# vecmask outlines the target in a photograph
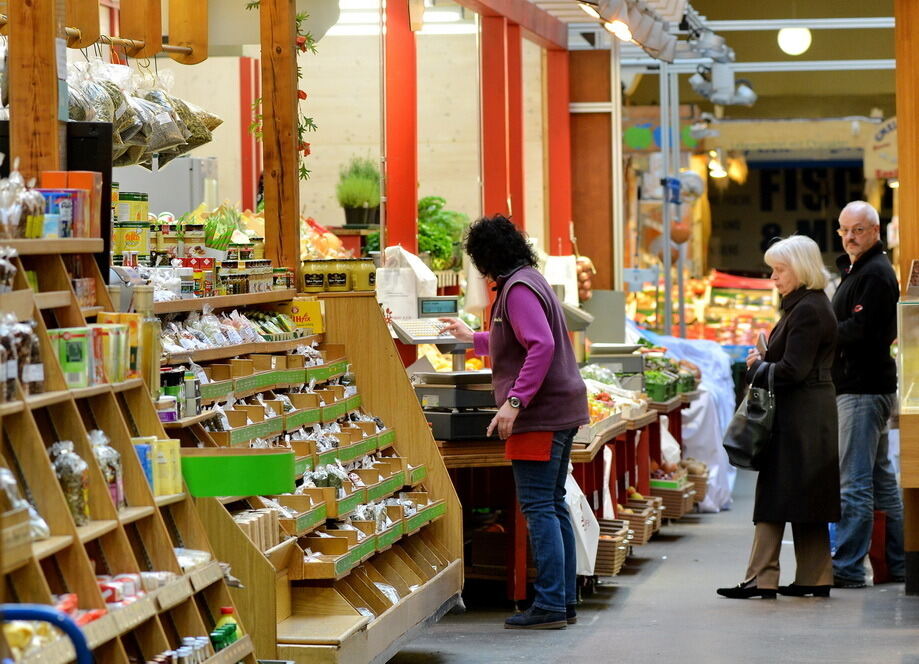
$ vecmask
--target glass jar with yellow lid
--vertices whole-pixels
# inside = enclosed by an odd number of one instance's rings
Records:
[[[368,258],[351,260],[352,284],[352,289],[356,291],[375,291],[376,268],[373,260]]]
[[[307,259],[302,261],[300,270],[301,292],[312,293],[319,293],[326,291],[326,275],[327,271],[323,261],[311,259]]]
[[[345,292],[351,290],[351,280],[350,265],[348,260],[340,259],[336,260],[326,261],[326,278],[327,290],[330,292]]]

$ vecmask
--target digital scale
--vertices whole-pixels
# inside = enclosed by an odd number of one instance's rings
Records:
[[[439,440],[469,440],[486,438],[486,430],[495,414],[496,405],[493,391],[491,370],[465,371],[465,354],[471,344],[458,341],[454,336],[443,333],[444,325],[438,319],[444,317],[459,317],[458,296],[418,297],[418,319],[391,320],[392,328],[399,340],[408,345],[433,344],[443,353],[452,355],[453,371],[447,372],[423,371],[412,374],[416,395],[431,426],[434,437]]]

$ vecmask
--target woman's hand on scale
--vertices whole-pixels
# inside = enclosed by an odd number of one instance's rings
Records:
[[[444,324],[441,334],[446,335],[451,335],[459,341],[463,343],[473,343],[473,330],[461,320],[456,318],[439,318],[440,322]]]

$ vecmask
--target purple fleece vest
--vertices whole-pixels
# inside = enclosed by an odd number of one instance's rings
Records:
[[[489,340],[489,352],[492,362],[493,384],[497,403],[501,406],[506,400],[526,359],[526,350],[517,340],[507,316],[506,299],[510,288],[516,284],[524,284],[534,292],[541,302],[552,332],[555,348],[550,368],[543,383],[527,407],[522,409],[515,422],[513,433],[540,431],[560,431],[580,426],[589,422],[586,388],[580,375],[568,335],[564,314],[555,294],[543,276],[533,267],[521,267],[499,280],[498,297],[493,307]]]

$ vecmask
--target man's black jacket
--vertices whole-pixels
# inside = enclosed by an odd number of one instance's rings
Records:
[[[897,303],[899,296],[899,287],[895,274],[882,244],[878,242],[852,265],[847,255],[840,256],[836,262],[843,278],[833,298],[833,308],[838,321],[838,338],[836,356],[833,368],[833,377],[837,394],[893,394],[897,388],[896,363],[890,352],[890,347],[897,335]]]

